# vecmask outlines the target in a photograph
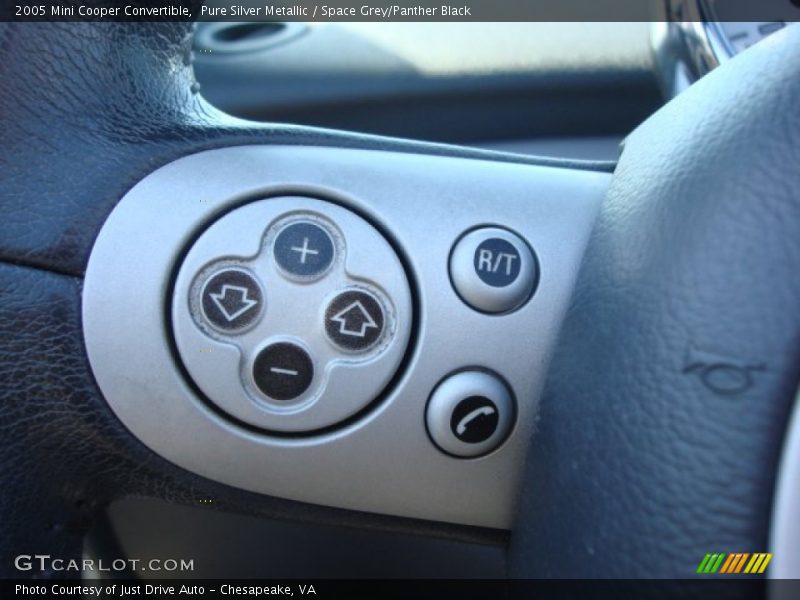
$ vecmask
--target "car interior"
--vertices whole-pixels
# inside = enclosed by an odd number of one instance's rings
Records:
[[[560,22],[429,18],[252,18],[229,14],[231,5],[263,7],[265,2],[200,3],[229,9],[205,21],[22,17],[0,23],[0,479],[0,577],[37,586],[46,582],[383,581],[380,596],[424,591],[402,587],[399,580],[449,580],[460,596],[587,597],[789,599],[800,593],[800,553],[800,29],[800,5],[792,0],[662,0],[646,3],[647,18]],[[463,588],[467,582],[557,582],[545,588]],[[649,581],[649,587],[609,588],[595,581]],[[241,595],[270,594],[245,583]],[[14,598],[39,593],[22,585]]]

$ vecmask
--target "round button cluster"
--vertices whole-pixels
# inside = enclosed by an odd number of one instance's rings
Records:
[[[477,310],[488,313],[503,313],[515,310],[524,304],[534,292],[538,279],[538,265],[533,251],[521,237],[507,230],[493,227],[485,227],[467,233],[456,244],[451,254],[449,268],[452,283],[459,296],[469,305]]]
[[[190,249],[176,279],[172,316],[177,348],[189,374],[211,402],[236,419],[275,432],[308,432],[333,426],[363,409],[380,395],[400,365],[408,343],[412,319],[410,290],[403,267],[389,243],[363,218],[339,206],[311,198],[285,197],[258,201],[232,211],[207,228]]]

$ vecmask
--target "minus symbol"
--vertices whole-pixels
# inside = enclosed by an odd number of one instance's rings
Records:
[[[296,376],[298,375],[298,371],[294,370],[271,367],[270,371],[277,374],[281,374],[285,375]]]

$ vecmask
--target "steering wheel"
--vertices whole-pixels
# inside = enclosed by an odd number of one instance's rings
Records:
[[[565,253],[576,244],[583,261],[554,332],[555,348],[540,355],[535,337],[519,333],[532,352],[514,359],[547,372],[542,393],[533,383],[528,425],[514,430],[515,449],[527,447],[527,462],[518,464],[517,496],[508,552],[511,577],[690,578],[706,552],[766,552],[777,469],[800,373],[800,27],[791,26],[726,63],[658,111],[627,138],[617,165],[559,161],[281,124],[256,124],[227,117],[203,101],[192,73],[191,26],[182,24],[0,24],[0,42],[5,51],[0,78],[0,179],[0,283],[0,472],[6,490],[0,496],[2,576],[49,575],[16,571],[13,557],[23,552],[79,559],[85,532],[98,511],[114,499],[135,494],[188,504],[213,496],[218,510],[435,535],[482,542],[506,539],[497,529],[400,516],[320,506],[310,497],[291,500],[240,489],[178,465],[140,441],[141,433],[108,405],[105,378],[87,358],[83,280],[95,240],[120,199],[156,170],[188,155],[230,147],[269,147],[274,157],[285,147],[317,148],[334,158],[346,149],[386,157],[368,178],[394,177],[393,156],[415,161],[420,190],[454,173],[423,168],[437,159],[460,165],[475,190],[503,184],[498,174],[509,170],[531,180],[556,174],[550,195],[567,202],[573,191],[568,182],[591,174],[605,183],[586,246],[564,234],[558,242]],[[540,252],[541,274],[535,297],[546,292],[552,266]],[[119,279],[138,276],[136,264],[118,261]],[[125,377],[128,356],[110,356],[119,376]],[[432,291],[417,288],[419,310],[424,310]],[[165,219],[172,209],[170,196],[159,199]],[[141,411],[152,410],[143,394]],[[379,228],[392,232],[389,219]]]

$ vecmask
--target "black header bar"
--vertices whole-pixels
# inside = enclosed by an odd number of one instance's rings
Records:
[[[705,20],[729,21],[792,22],[800,20],[800,0],[0,0],[0,21],[90,22],[203,21],[255,22],[266,21],[343,22],[351,21],[368,22],[610,22],[619,21],[640,22],[665,20],[667,14],[702,15]]]

